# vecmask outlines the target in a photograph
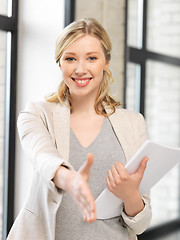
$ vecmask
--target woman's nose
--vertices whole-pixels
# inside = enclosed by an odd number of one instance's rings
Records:
[[[83,62],[78,62],[76,66],[76,71],[75,69],[76,74],[80,74],[81,75],[87,73],[87,68],[85,63]]]

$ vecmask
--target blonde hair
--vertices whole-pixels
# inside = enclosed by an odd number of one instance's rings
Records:
[[[87,34],[91,36],[95,37],[100,40],[105,55],[106,61],[110,61],[111,57],[110,53],[112,48],[111,42],[105,30],[95,19],[91,18],[82,19],[74,22],[68,25],[61,33],[57,40],[55,53],[55,57],[56,63],[59,63],[61,57],[65,49],[76,40],[81,37]],[[100,84],[94,107],[97,114],[103,115],[105,116],[110,115],[105,112],[104,108],[104,104],[111,109],[111,114],[115,112],[115,107],[120,105],[120,103],[116,101],[110,96],[109,91],[109,85],[113,80],[111,71],[108,68],[103,74],[103,79]],[[71,108],[71,98],[69,89],[67,85],[62,81],[59,86],[57,92],[54,93],[45,99],[48,101],[51,102],[60,102],[66,105]],[[69,104],[68,105],[67,100],[69,100]]]

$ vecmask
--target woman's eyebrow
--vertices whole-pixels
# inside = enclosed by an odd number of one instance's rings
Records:
[[[96,54],[98,54],[98,52],[94,52],[96,51],[92,52],[88,52],[87,55]]]
[[[100,54],[98,52],[94,51],[90,52],[87,52],[86,55],[88,56],[94,54]],[[73,52],[65,52],[64,55],[66,56],[67,55],[71,55],[76,56],[77,54]]]
[[[69,55],[67,54],[72,55],[77,55],[73,52],[66,52],[65,55]]]

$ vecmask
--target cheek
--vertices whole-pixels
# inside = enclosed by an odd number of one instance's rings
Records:
[[[62,73],[63,77],[67,77],[70,76],[71,72],[72,72],[71,67],[72,66],[66,66],[65,64],[63,65],[62,65],[60,69]]]
[[[98,76],[101,77],[103,76],[104,69],[104,65],[102,64],[100,64],[97,66],[95,71]]]

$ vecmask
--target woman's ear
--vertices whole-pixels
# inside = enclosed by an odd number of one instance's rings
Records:
[[[108,68],[110,63],[111,62],[107,61],[104,67],[105,72]]]

